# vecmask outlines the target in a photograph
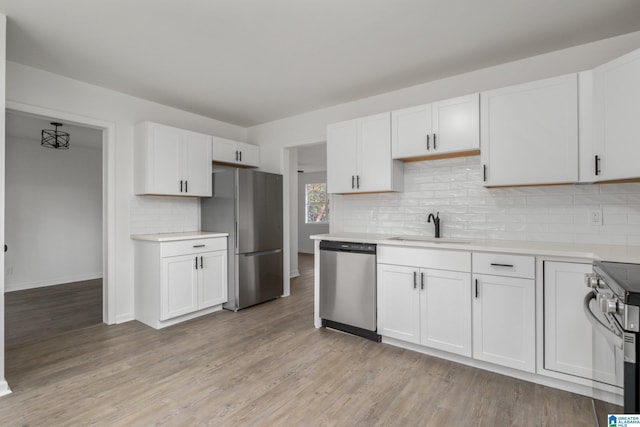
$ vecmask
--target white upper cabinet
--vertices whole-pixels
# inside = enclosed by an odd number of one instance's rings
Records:
[[[135,158],[135,193],[139,195],[167,195],[208,197],[212,196],[211,177],[211,136],[159,124],[150,122],[141,122],[136,127],[135,146],[134,150]]]
[[[242,167],[258,167],[260,159],[260,151],[258,146],[219,137],[213,137],[212,152],[212,161],[216,163],[234,165]]]
[[[402,191],[403,175],[402,163],[391,160],[390,121],[390,112],[375,115],[333,124],[327,126],[327,185],[329,193],[354,193],[396,191]]]
[[[504,186],[572,183],[578,181],[578,88],[577,73],[518,85],[484,92],[481,93],[481,156],[485,186]]]
[[[640,127],[639,123],[640,113],[640,49],[593,69],[593,108],[594,152],[593,163],[595,178],[599,181],[640,178]]]
[[[410,108],[392,111],[392,157],[396,159],[415,160],[431,158],[448,157],[454,154],[468,152],[476,155],[479,148],[479,94],[474,94]]]

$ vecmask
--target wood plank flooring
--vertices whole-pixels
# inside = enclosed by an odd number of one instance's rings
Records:
[[[5,293],[5,348],[11,348],[66,332],[102,323],[102,279],[97,279]]]
[[[499,426],[592,425],[591,399],[333,331],[313,328],[313,274],[312,256],[301,256],[301,276],[292,281],[292,296],[237,312],[223,311],[158,331],[135,321],[113,326],[97,325],[9,349],[6,355],[6,375],[14,393],[0,399],[0,426],[69,425],[132,426],[189,426],[194,425],[233,426]]]

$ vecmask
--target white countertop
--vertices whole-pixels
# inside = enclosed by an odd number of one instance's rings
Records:
[[[310,236],[315,240],[323,240],[355,242],[390,245],[475,251],[494,252],[573,258],[582,258],[594,260],[602,260],[618,262],[640,263],[640,246],[603,245],[599,244],[582,244],[526,241],[492,240],[452,239],[448,242],[446,238],[439,242],[399,240],[393,240],[394,235],[366,233],[330,233]],[[418,236],[402,236],[410,238]]]
[[[159,242],[178,241],[183,240],[200,239],[222,237],[227,237],[229,233],[201,231],[194,231],[190,232],[176,232],[168,233],[146,234],[131,235],[131,238],[135,240],[154,241]]]

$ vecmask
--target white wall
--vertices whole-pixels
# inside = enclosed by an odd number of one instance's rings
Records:
[[[640,183],[550,186],[488,189],[482,186],[482,173],[479,156],[472,157],[405,163],[405,184],[403,193],[374,194],[351,196],[331,195],[331,231],[370,232],[398,235],[434,235],[433,223],[427,223],[427,213],[440,211],[442,236],[478,239],[495,239],[629,245],[640,245]],[[602,210],[603,225],[590,225],[589,210]]]
[[[256,126],[248,129],[248,140],[261,146],[261,167],[267,171],[284,172],[281,153],[281,148],[326,141],[326,125],[335,122],[463,95],[471,93],[588,69],[640,47],[640,31],[625,35],[504,64],[451,77],[311,112]]]
[[[311,235],[329,233],[330,224],[308,224],[305,222],[306,200],[305,188],[306,184],[315,183],[326,183],[326,172],[315,172],[311,173],[297,174],[298,178],[298,200],[297,204],[298,228],[298,252],[307,253],[314,253],[314,243],[310,238]],[[332,213],[330,211],[330,222]]]
[[[326,125],[335,122],[454,97],[472,93],[589,69],[636,49],[640,48],[640,31],[629,34],[483,69],[303,114],[253,127],[248,129],[248,141],[261,146],[261,167],[266,170],[281,172],[287,180],[289,173],[294,173],[282,159],[282,149],[288,147],[315,144],[326,140]],[[610,226],[596,232],[579,223],[583,220],[582,209],[571,207],[574,224],[567,233],[563,225],[551,225],[538,238],[559,241],[606,241],[606,234],[618,227],[610,221],[626,221],[615,210],[623,210],[622,215],[627,215],[628,225],[623,225],[624,231],[635,219],[635,187],[624,187],[622,196],[607,196],[606,191],[619,191],[614,188],[596,185],[586,191],[576,187],[558,187],[559,193],[569,188],[569,195],[565,195],[565,203],[575,206],[601,206],[609,212],[604,215],[609,218]],[[350,231],[366,229],[371,232],[383,232],[395,226],[397,218],[386,221],[377,219],[381,211],[377,208],[380,203],[383,209],[389,209],[393,204],[386,199],[406,204],[398,215],[418,215],[431,205],[419,203],[425,199],[420,193],[409,190],[414,200],[394,195],[339,197],[333,197],[331,231]],[[496,224],[489,225],[487,230],[499,228],[505,231],[513,231],[513,215],[503,215],[483,216],[484,220],[495,220]],[[548,198],[540,197],[536,202],[551,215],[562,196],[550,193]],[[524,199],[535,197],[537,192],[545,193],[543,188],[513,190],[515,195],[522,190]],[[591,202],[581,197],[580,192],[594,190],[601,195]],[[482,196],[486,200],[492,200],[495,195],[508,194],[508,190],[490,190]],[[409,231],[419,223],[412,220],[405,223],[410,226],[397,233]],[[463,228],[471,223],[461,218],[456,218]],[[464,178],[465,171],[460,175],[452,172],[451,179]],[[451,231],[453,221],[449,220],[444,232]],[[620,232],[613,240],[621,242]],[[638,241],[634,238],[626,239],[629,243]],[[535,224],[530,224],[529,232],[535,228]],[[607,199],[619,200],[610,204]],[[503,238],[514,235],[506,232]],[[496,215],[500,209],[490,210]],[[528,235],[526,231],[518,236]],[[478,212],[483,213],[484,206]]]
[[[242,141],[246,139],[246,130],[243,128],[99,87],[11,62],[6,62],[6,100],[69,113],[115,124],[115,164],[117,172],[115,186],[115,236],[116,260],[111,260],[115,265],[115,310],[117,323],[134,319],[134,296],[133,243],[130,238],[130,204],[133,191],[133,149],[134,127],[137,122],[148,120],[209,134]],[[197,212],[197,206],[192,204],[191,211]]]
[[[6,157],[5,243],[10,247],[5,256],[5,290],[10,291],[91,279],[102,277],[102,147],[89,148],[75,144],[68,150],[56,150],[40,147],[40,140],[6,137]]]

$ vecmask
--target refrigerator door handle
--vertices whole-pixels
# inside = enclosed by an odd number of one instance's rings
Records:
[[[279,249],[274,249],[262,251],[243,253],[242,253],[238,255],[247,256],[259,256],[276,253],[282,252],[282,249],[278,248]]]

